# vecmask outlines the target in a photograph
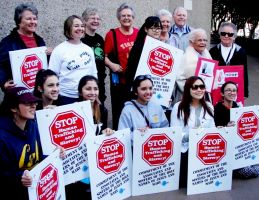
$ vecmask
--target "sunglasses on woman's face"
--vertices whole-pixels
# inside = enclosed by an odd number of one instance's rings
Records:
[[[151,75],[147,75],[149,74],[145,75],[140,75],[136,77],[136,80],[142,80],[147,79],[151,79]]]
[[[224,32],[219,33],[221,34],[219,35],[224,36],[228,35],[228,37],[233,37],[234,35],[234,33]]]
[[[194,85],[190,88],[193,90],[198,90],[199,87],[201,90],[205,90],[205,85],[203,84],[199,85]]]

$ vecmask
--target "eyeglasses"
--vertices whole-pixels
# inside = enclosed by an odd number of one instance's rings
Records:
[[[158,32],[162,31],[162,28],[160,27],[150,27],[152,28],[148,28],[150,29],[154,32]]]
[[[194,85],[190,88],[193,90],[198,90],[199,87],[201,90],[205,90],[205,85],[203,84],[199,85]]]
[[[229,93],[236,93],[238,91],[236,89],[230,90],[232,89],[227,89],[225,90],[224,91],[224,92]]]
[[[136,80],[142,80],[147,79],[151,79],[151,75],[145,74],[147,75],[140,75],[136,77]]]
[[[222,32],[220,34],[221,36],[225,36],[228,35],[228,37],[233,37],[234,35],[234,33]]]

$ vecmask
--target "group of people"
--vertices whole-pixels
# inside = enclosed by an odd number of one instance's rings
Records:
[[[97,9],[93,8],[86,9],[80,17],[76,15],[69,16],[64,23],[64,33],[66,40],[54,48],[47,48],[46,53],[49,59],[48,69],[43,69],[37,72],[33,94],[26,88],[16,86],[13,80],[8,51],[45,46],[44,40],[36,34],[38,12],[34,4],[21,4],[16,7],[14,18],[16,26],[8,36],[2,39],[0,46],[0,85],[5,94],[1,107],[0,132],[0,174],[1,182],[0,187],[3,192],[9,195],[9,199],[28,199],[26,189],[32,181],[26,172],[45,158],[42,153],[35,111],[41,109],[53,109],[54,107],[86,100],[91,101],[94,124],[102,124],[101,128],[96,128],[96,135],[101,134],[112,135],[116,129],[130,128],[132,134],[137,129],[144,133],[148,128],[159,128],[173,126],[182,126],[182,136],[180,182],[180,186],[185,187],[187,182],[188,149],[190,129],[200,127],[231,126],[230,117],[230,109],[238,106],[236,102],[238,87],[235,82],[226,82],[221,89],[222,100],[215,107],[205,97],[205,84],[202,78],[194,76],[197,63],[199,57],[218,60],[220,66],[235,65],[244,65],[244,75],[245,97],[248,97],[247,59],[244,49],[234,42],[237,35],[237,28],[232,22],[223,22],[219,29],[221,43],[207,51],[208,40],[206,30],[199,28],[195,29],[187,25],[187,11],[182,7],[177,7],[172,14],[168,10],[162,9],[158,11],[156,15],[147,17],[140,29],[134,27],[133,23],[135,15],[134,9],[124,2],[117,10],[117,16],[120,26],[109,30],[104,39],[96,32],[100,26],[102,20]],[[139,60],[145,43],[146,35],[159,40],[182,50],[184,53],[172,97],[172,111],[170,117],[165,115],[165,111],[161,106],[150,100],[153,93],[153,82],[150,75],[140,75],[135,78]],[[113,130],[107,126],[107,109],[103,106],[106,98],[104,83],[105,75],[105,67],[109,67],[113,125]],[[258,177],[259,171],[256,166],[235,171],[240,177]],[[83,199],[81,192],[71,192],[67,190],[67,199]],[[64,153],[61,148],[61,158]],[[18,192],[13,192],[14,187]]]

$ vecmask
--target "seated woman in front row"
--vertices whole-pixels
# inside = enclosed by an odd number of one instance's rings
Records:
[[[208,128],[215,127],[213,115],[213,107],[211,103],[206,101],[204,97],[205,93],[205,83],[200,77],[196,76],[192,76],[187,79],[184,86],[184,90],[182,100],[174,105],[171,115],[171,121],[170,126],[178,126],[182,127],[182,131],[183,139],[182,137],[181,157],[180,176],[180,180],[179,187],[187,187],[187,178],[188,160],[189,138],[189,134],[191,134],[190,129],[202,127],[203,128]]]
[[[222,101],[219,101],[214,107],[214,118],[216,126],[233,126],[234,122],[230,120],[230,109],[239,107],[239,106],[236,101],[237,97],[238,88],[236,83],[231,81],[228,81],[223,84],[221,88]],[[251,165],[253,166],[248,166],[243,168],[237,169],[233,171],[233,177],[240,178],[248,179],[249,178],[254,178],[259,176],[259,166],[255,165]]]
[[[136,98],[135,100],[127,101],[124,107],[120,116],[119,122],[118,129],[130,128],[131,133],[137,129],[143,132],[149,128],[157,128],[168,127],[169,125],[168,121],[163,110],[161,106],[151,101],[150,100],[152,96],[153,92],[153,82],[150,75],[140,75],[135,78],[133,85],[133,92]]]
[[[58,105],[59,89],[59,80],[57,74],[53,71],[49,69],[42,69],[38,71],[36,76],[34,89],[33,94],[35,96],[42,100],[38,102],[36,109],[37,110],[39,110],[47,108],[53,108]]]
[[[100,103],[99,96],[99,91],[98,82],[97,78],[91,75],[86,75],[81,78],[79,82],[78,87],[79,101],[81,101],[90,100],[92,109],[92,111],[94,122],[97,126],[96,131],[96,135],[103,134],[110,135],[114,133],[114,130],[107,128],[108,111],[107,110],[104,105]]]

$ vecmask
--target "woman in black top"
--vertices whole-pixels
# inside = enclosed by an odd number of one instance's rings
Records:
[[[239,107],[235,100],[237,96],[238,89],[237,84],[231,81],[228,81],[223,84],[221,88],[221,94],[223,98],[223,100],[217,103],[214,107],[214,115],[215,125],[218,126],[233,126],[234,122],[230,120],[230,109],[233,108]],[[243,168],[237,169],[233,171],[233,175],[234,177],[246,179],[251,178],[258,177],[259,175],[259,167],[255,165],[251,165],[253,166],[248,166]]]
[[[90,100],[91,102],[92,110],[93,114],[94,122],[97,126],[96,134],[97,136],[100,132],[105,134],[108,135],[112,134],[114,132],[111,128],[107,128],[107,120],[108,114],[107,110],[101,102],[100,103],[99,96],[99,92],[98,81],[95,77],[90,75],[85,75],[87,76],[82,77],[80,81],[79,82],[78,89],[79,97],[79,101]],[[101,125],[101,128],[98,126]]]

